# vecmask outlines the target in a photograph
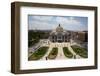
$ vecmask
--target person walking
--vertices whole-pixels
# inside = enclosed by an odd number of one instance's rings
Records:
[[[47,60],[48,60],[47,56],[46,59]]]

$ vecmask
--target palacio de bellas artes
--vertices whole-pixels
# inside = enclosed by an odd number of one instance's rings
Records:
[[[28,30],[28,59],[29,61],[40,60],[58,60],[65,59],[63,60],[72,59],[81,59],[88,58],[88,30],[77,30],[73,31],[75,30],[70,30],[66,28],[64,28],[62,23],[58,23],[58,24],[54,26],[56,27],[51,30],[40,30],[34,27],[34,29],[32,29]],[[32,26],[31,28],[33,28]]]

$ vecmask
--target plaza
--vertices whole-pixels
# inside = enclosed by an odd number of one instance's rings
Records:
[[[70,32],[63,29],[60,24],[59,24],[56,29],[52,30],[49,34],[48,38],[46,40],[45,38],[39,39],[38,43],[37,43],[34,45],[28,48],[28,60],[52,60],[67,59],[77,59],[86,58],[88,57],[87,54],[88,56],[87,49],[86,50],[87,44],[85,41],[86,40],[85,37],[85,33],[83,32],[71,32],[70,30]],[[86,47],[84,48],[83,43]]]
[[[68,47],[68,48],[71,52],[73,55],[73,57],[70,59],[74,59],[74,55],[75,57],[76,56],[76,59],[83,58],[81,57],[78,55],[77,56],[76,54],[70,46],[72,45],[69,43],[50,43],[48,51],[44,56],[44,57],[39,60],[45,60],[47,56],[48,56],[51,51],[53,47],[57,47],[58,49],[58,54],[56,58],[54,58],[59,60],[60,59],[69,59],[69,58],[65,56],[63,51],[63,47]],[[45,45],[43,46],[47,46],[49,45]]]

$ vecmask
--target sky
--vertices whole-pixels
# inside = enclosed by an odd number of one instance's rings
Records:
[[[52,30],[56,29],[56,28],[60,23],[61,27],[63,27],[64,30],[81,31],[87,31],[88,29],[88,17],[84,17],[72,16],[51,16],[47,15],[49,16],[43,15],[28,15],[28,29],[31,30]]]

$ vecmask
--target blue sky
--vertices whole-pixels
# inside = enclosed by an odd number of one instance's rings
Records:
[[[28,24],[29,30],[36,30],[34,29],[41,30],[52,30],[56,28],[59,24],[66,30],[79,31],[84,31],[88,30],[88,18],[87,17],[83,17],[71,16],[51,16],[37,15],[28,15]]]

